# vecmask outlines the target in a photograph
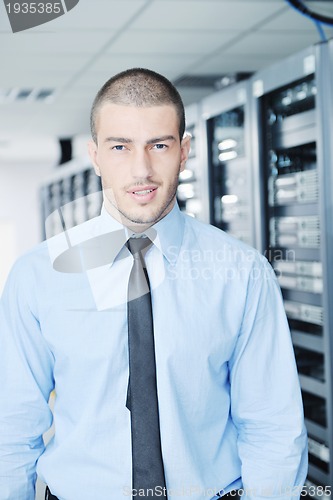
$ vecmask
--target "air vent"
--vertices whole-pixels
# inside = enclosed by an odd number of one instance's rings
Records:
[[[18,91],[15,97],[15,100],[27,100],[31,95],[33,91],[33,89],[22,89]]]
[[[43,88],[22,88],[14,87],[16,88],[4,89],[0,89],[0,103],[13,102],[36,102],[34,101],[43,102],[50,102],[54,99],[55,89]]]
[[[46,101],[50,99],[54,96],[54,89],[39,89],[36,93],[35,99],[39,101]]]
[[[176,87],[206,88],[216,89],[220,89],[228,86],[239,81],[249,77],[252,73],[235,73],[231,74],[221,74],[199,75],[184,75],[180,77],[173,82]]]

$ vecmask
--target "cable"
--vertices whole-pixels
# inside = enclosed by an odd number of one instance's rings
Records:
[[[322,23],[321,23],[318,21],[314,21],[314,25],[315,24],[320,36],[322,42],[328,41],[327,40],[326,36],[322,27]]]
[[[333,26],[333,18],[316,13],[310,10],[302,1],[298,0],[285,0],[288,4],[300,13],[313,21],[320,36],[321,41],[323,42],[327,41],[326,35],[323,29],[322,24]]]
[[[323,15],[312,11],[301,2],[303,1],[297,0],[286,0],[287,4],[288,3],[297,10],[307,17],[311,18],[313,20],[318,21],[321,23],[333,26],[333,18],[328,16]]]

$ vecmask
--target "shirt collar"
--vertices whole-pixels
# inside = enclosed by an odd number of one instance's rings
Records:
[[[185,226],[184,218],[180,211],[178,204],[176,202],[175,205],[171,211],[162,219],[155,224],[152,228],[157,232],[158,237],[156,240],[156,245],[161,251],[165,257],[170,263],[174,264],[178,257],[182,243],[184,234],[184,224]]]
[[[53,267],[57,272],[74,273],[86,271],[105,265],[112,265],[117,256],[124,248],[125,242],[134,234],[110,215],[103,206],[101,216],[69,229],[53,237],[47,241],[48,249]],[[145,233],[168,261],[173,264],[177,260],[184,234],[184,219],[176,203],[172,210],[162,219],[149,229]]]
[[[151,227],[144,232],[153,242],[158,249],[162,252],[164,256],[170,263],[174,263],[177,259],[183,239],[184,229],[184,218],[183,218],[177,203],[167,215]],[[115,245],[114,244],[113,260],[119,252],[126,241],[134,234],[130,230],[115,219],[108,213],[104,205],[103,205],[101,213],[101,220],[103,228],[103,232],[106,230],[111,232],[123,230],[123,238],[119,238]]]

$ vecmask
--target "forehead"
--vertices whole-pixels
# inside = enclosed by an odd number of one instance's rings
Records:
[[[145,130],[154,130],[156,132],[162,129],[172,131],[178,131],[179,122],[175,106],[171,104],[165,104],[157,106],[148,106],[142,107],[116,104],[107,102],[102,104],[97,111],[95,122],[96,130],[97,134],[104,131],[109,133],[111,131],[132,131],[136,129]]]

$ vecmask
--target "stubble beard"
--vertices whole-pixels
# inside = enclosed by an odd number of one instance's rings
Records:
[[[103,190],[105,197],[115,213],[124,225],[134,224],[135,225],[139,225],[150,226],[156,223],[164,217],[172,209],[168,210],[174,201],[175,201],[178,184],[178,175],[173,184],[169,186],[166,199],[162,206],[156,208],[155,212],[149,217],[139,216],[139,214],[135,214],[121,209],[113,198],[107,194],[109,189],[103,186]]]

